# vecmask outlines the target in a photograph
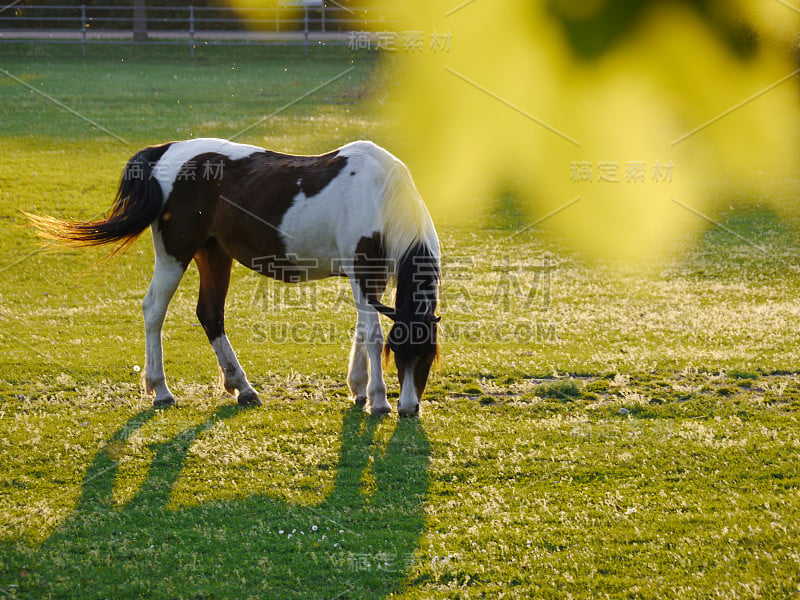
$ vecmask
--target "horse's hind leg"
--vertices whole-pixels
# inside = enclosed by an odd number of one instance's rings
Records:
[[[157,233],[154,229],[154,237],[156,254],[154,274],[142,305],[145,323],[146,353],[145,386],[148,393],[155,392],[155,397],[153,403],[157,408],[174,404],[175,400],[166,383],[163,363],[162,344],[162,330],[168,306],[185,271],[185,266],[164,251]]]
[[[224,379],[224,387],[230,393],[238,392],[238,402],[242,405],[261,405],[262,403],[256,392],[249,383],[224,331],[224,306],[229,284],[232,264],[232,259],[216,240],[211,239],[197,251],[194,257],[200,276],[200,289],[196,315],[204,329],[218,360]]]

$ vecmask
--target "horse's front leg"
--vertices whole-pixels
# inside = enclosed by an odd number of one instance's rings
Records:
[[[376,314],[364,316],[364,312],[359,309],[359,317],[350,357],[350,363],[348,373],[348,386],[356,404],[362,406],[368,405],[370,413],[374,415],[390,413],[391,409],[386,396],[386,387],[383,377],[381,356],[383,345],[383,337]]]
[[[374,415],[386,414],[392,411],[386,396],[386,385],[383,378],[382,365],[382,355],[384,338],[381,330],[378,313],[363,297],[357,283],[353,283],[353,288],[358,314],[358,318],[355,335],[351,351],[348,375],[348,385],[356,404],[367,404],[370,413]]]
[[[369,375],[367,389],[367,396],[369,403],[369,410],[372,415],[379,415],[391,413],[391,408],[387,400],[387,390],[382,371],[382,356],[384,340],[377,311],[370,307],[365,313],[365,333],[366,337],[364,345],[369,365]]]
[[[359,324],[357,326],[350,353],[347,381],[351,395],[356,405],[363,406],[367,403],[367,390],[369,374],[367,353],[364,344],[364,339]]]

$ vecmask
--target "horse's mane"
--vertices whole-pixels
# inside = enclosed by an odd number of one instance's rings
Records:
[[[387,257],[398,269],[404,258],[416,246],[425,246],[430,254],[438,263],[439,255],[439,247],[438,238],[430,215],[414,183],[408,168],[392,155],[386,166],[387,171],[381,195],[382,201],[383,238]]]
[[[391,156],[382,193],[383,237],[386,255],[392,266],[392,274],[396,284],[394,322],[390,337],[398,330],[400,339],[404,339],[403,348],[415,347],[417,352],[427,346],[437,358],[439,351],[436,332],[438,319],[435,315],[438,302],[441,275],[439,242],[431,217],[412,179],[408,168],[400,161]],[[384,360],[388,360],[391,343],[388,337],[384,349]]]

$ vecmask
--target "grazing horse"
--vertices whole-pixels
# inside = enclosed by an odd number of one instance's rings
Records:
[[[405,165],[386,150],[368,141],[356,141],[326,154],[315,156],[288,155],[221,139],[201,138],[148,147],[135,154],[126,165],[113,206],[106,218],[88,222],[67,222],[48,217],[28,215],[42,237],[79,247],[116,243],[124,250],[150,225],[155,249],[155,272],[143,302],[146,342],[145,389],[155,394],[154,406],[169,406],[176,402],[165,381],[161,335],[167,308],[191,260],[196,263],[200,277],[197,315],[216,355],[229,393],[237,392],[240,405],[261,405],[261,400],[248,381],[224,331],[224,307],[233,259],[256,271],[287,283],[337,276],[348,276],[359,316],[350,356],[347,381],[354,401],[378,415],[390,412],[382,370],[382,354],[394,354],[401,389],[397,409],[401,416],[417,416],[430,369],[437,354],[437,306],[440,275],[439,245],[434,225]],[[382,304],[380,299],[390,280],[396,281],[395,308]],[[378,317],[379,312],[393,320],[385,345]]]

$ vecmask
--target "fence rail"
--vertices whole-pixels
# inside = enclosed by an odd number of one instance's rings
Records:
[[[188,45],[192,54],[198,45],[219,44],[269,44],[302,45],[308,50],[311,45],[347,45],[356,31],[390,29],[394,24],[388,12],[377,9],[353,9],[337,2],[325,0],[302,0],[296,3],[267,8],[248,9],[244,14],[227,7],[148,7],[144,16],[136,14],[134,7],[86,6],[14,6],[0,12],[0,42],[81,43],[84,57],[89,45],[96,43],[145,43]]]

